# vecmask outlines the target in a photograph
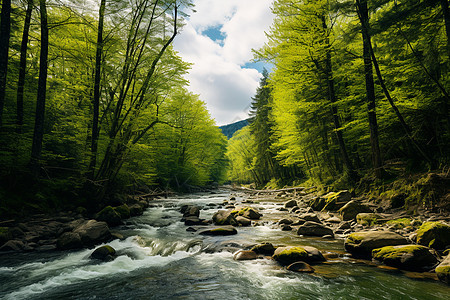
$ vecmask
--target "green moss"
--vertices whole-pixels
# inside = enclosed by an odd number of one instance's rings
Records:
[[[290,264],[297,261],[301,261],[307,258],[308,257],[308,253],[304,248],[300,247],[290,247],[278,253],[276,251],[273,257],[274,259],[285,265]]]
[[[450,275],[450,266],[438,266],[435,270],[436,273],[446,274]]]
[[[122,205],[114,208],[114,209],[119,215],[121,219],[125,219],[130,218],[130,211],[129,207],[125,204]]]
[[[411,253],[411,254],[418,251],[424,251],[424,250],[428,251],[425,247],[417,245],[409,245],[398,248],[397,248],[393,246],[388,246],[372,250],[372,257],[378,260],[392,259],[396,259],[401,257],[402,256],[406,253]]]
[[[391,225],[396,229],[401,229],[406,227],[412,225],[412,220],[409,218],[398,218],[400,219],[391,220],[386,223],[387,225]]]
[[[359,224],[365,226],[373,226],[378,223],[378,221],[380,218],[381,217],[377,215],[372,213],[361,213],[356,216],[357,222]]]
[[[427,246],[431,248],[440,249],[445,249],[447,245],[450,245],[450,226],[447,225],[440,222],[425,222],[420,227],[417,232],[417,243],[423,245]]]
[[[365,237],[356,233],[351,233],[347,238],[347,243],[358,244],[360,244],[363,240],[364,238]]]

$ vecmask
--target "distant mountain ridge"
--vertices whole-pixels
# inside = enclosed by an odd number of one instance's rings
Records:
[[[222,131],[223,134],[229,139],[232,137],[235,132],[250,124],[249,123],[250,119],[246,119],[244,120],[243,120],[219,127]]]

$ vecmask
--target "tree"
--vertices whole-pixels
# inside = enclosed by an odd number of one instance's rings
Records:
[[[11,0],[2,0],[1,18],[0,25],[0,129],[2,128],[3,122],[3,112],[5,103],[6,83],[7,79],[8,63],[9,45],[11,26]]]
[[[41,156],[44,131],[45,104],[46,100],[46,91],[48,67],[48,53],[49,41],[48,22],[46,0],[39,0],[40,18],[40,24],[41,32],[39,76],[37,96],[35,117],[35,121],[33,139],[30,163],[34,174],[37,175],[39,171],[39,161]]]

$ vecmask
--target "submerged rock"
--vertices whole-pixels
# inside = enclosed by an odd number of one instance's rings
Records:
[[[370,257],[373,249],[380,248],[387,246],[406,245],[408,243],[406,238],[396,233],[388,231],[365,231],[361,232],[355,232],[350,234],[346,239],[344,243],[345,250],[356,256]]]
[[[314,222],[308,221],[302,225],[298,228],[297,233],[298,235],[313,236],[322,236],[329,235],[334,236],[333,230],[330,228],[322,224]]]
[[[423,246],[419,245],[400,245],[396,246],[388,246],[380,248],[374,249],[372,252],[372,257],[376,260],[381,262],[389,266],[395,267],[401,269],[415,271],[423,271],[430,270],[437,262],[436,257],[430,252],[428,247]]]
[[[450,285],[450,253],[436,268],[435,271],[439,279],[440,280]]]
[[[447,225],[441,222],[424,222],[417,231],[417,243],[425,246],[439,250],[443,250],[448,246],[450,246],[450,226]]]
[[[104,261],[111,261],[115,259],[116,253],[115,249],[108,245],[104,245],[94,250],[94,251],[90,256],[90,258],[97,259]]]

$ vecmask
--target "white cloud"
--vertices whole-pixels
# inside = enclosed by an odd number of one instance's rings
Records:
[[[180,35],[175,40],[174,47],[179,53],[183,59],[194,64],[187,78],[190,82],[192,92],[200,94],[201,99],[206,102],[212,116],[219,125],[230,123],[247,117],[247,110],[259,84],[260,75],[258,70],[242,68],[244,64],[250,61],[253,56],[250,49],[262,47],[266,39],[264,32],[268,30],[273,18],[270,9],[273,0],[194,0],[196,13],[193,13]],[[217,43],[201,33],[207,28],[222,26],[221,30],[226,37],[222,44]]]

